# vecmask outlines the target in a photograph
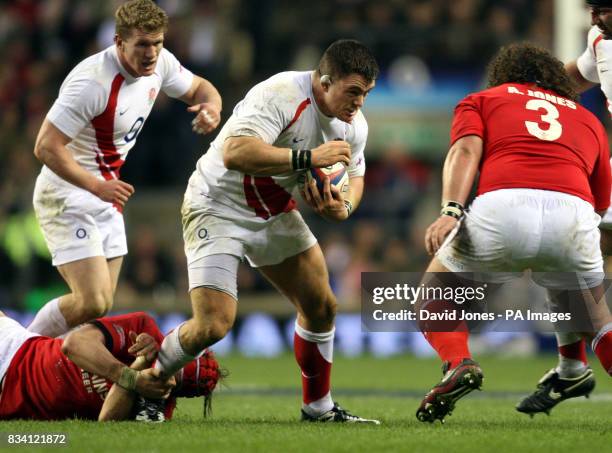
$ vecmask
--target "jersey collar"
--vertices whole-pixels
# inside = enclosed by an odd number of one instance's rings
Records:
[[[139,79],[138,78],[131,75],[125,68],[122,64],[119,58],[117,46],[113,44],[112,56],[115,61],[120,73],[124,78],[127,83],[130,83],[135,81]]]

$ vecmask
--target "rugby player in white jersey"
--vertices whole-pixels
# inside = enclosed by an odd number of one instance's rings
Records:
[[[569,398],[589,395],[595,387],[595,378],[591,369],[588,365],[586,351],[586,342],[578,333],[564,332],[556,332],[559,357],[558,365],[546,373],[541,379],[535,391],[518,403],[517,410],[530,414],[541,412],[548,413],[557,404]],[[591,11],[591,27],[588,34],[586,50],[577,59],[566,63],[565,68],[577,86],[577,91],[581,93],[599,84],[607,99],[608,110],[612,115],[612,0],[585,0]],[[603,254],[608,256],[612,254],[612,208],[608,208],[599,226],[601,231],[601,246]]]
[[[332,44],[322,56],[317,71],[279,73],[252,88],[237,106],[206,154],[199,161],[187,187],[182,213],[193,317],[174,331],[163,343],[156,367],[169,376],[208,346],[222,339],[232,327],[236,316],[237,296],[236,272],[240,261],[245,258],[265,276],[296,308],[298,313],[294,338],[295,355],[302,372],[303,399],[302,420],[336,422],[377,422],[352,415],[332,401],[330,390],[336,299],[330,288],[325,260],[315,238],[296,209],[292,194],[300,179],[310,167],[325,167],[340,162],[348,166],[350,188],[344,194],[331,185],[327,177],[321,194],[314,183],[303,188],[302,195],[318,214],[332,221],[345,221],[359,204],[362,196],[365,168],[364,151],[368,130],[361,108],[378,75],[378,66],[371,52],[358,41],[340,40]]]
[[[39,334],[54,337],[64,333],[74,326],[104,315],[111,307],[123,256],[127,250],[122,208],[134,191],[132,186],[120,180],[120,169],[144,124],[160,91],[187,103],[189,111],[194,112],[193,128],[196,133],[208,133],[217,127],[220,121],[221,99],[218,92],[209,82],[185,69],[171,53],[162,47],[168,20],[166,13],[150,0],[131,0],[116,9],[116,32],[114,45],[82,61],[71,71],[62,84],[58,97],[45,118],[36,141],[34,153],[44,165],[36,183],[34,198],[34,208],[56,267],[69,286],[71,293],[50,301],[38,313],[28,329]]]

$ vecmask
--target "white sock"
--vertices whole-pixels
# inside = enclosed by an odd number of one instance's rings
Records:
[[[66,321],[59,308],[60,297],[50,301],[39,310],[34,319],[29,326],[27,330],[44,336],[52,337],[56,337],[69,331],[70,329]]]
[[[316,343],[319,351],[325,360],[331,363],[333,362],[333,350],[335,331],[335,326],[330,332],[317,333],[309,331],[300,326],[296,319],[295,326],[295,332],[303,339],[309,342]]]
[[[575,343],[581,340],[582,338],[583,337],[575,333],[569,332],[555,332],[555,335],[557,340],[557,344],[560,346],[564,346]]]
[[[332,409],[334,404],[331,395],[331,390],[325,396],[318,400],[312,402],[308,404],[303,403],[302,408],[307,414],[311,416],[316,417],[327,412]]]
[[[561,378],[572,378],[577,377],[581,375],[586,371],[587,367],[582,361],[573,359],[569,359],[559,355],[559,363],[555,369]]]
[[[189,354],[184,350],[180,343],[179,335],[180,329],[184,324],[183,322],[167,336],[162,343],[154,368],[161,370],[165,376],[172,376],[187,364],[197,357]]]

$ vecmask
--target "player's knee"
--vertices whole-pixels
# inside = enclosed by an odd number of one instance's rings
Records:
[[[336,299],[331,290],[329,292],[320,296],[314,304],[312,300],[305,304],[301,304],[303,315],[309,320],[313,322],[329,324],[333,323],[336,315],[337,307]]]
[[[81,316],[82,322],[102,317],[106,315],[110,309],[110,305],[105,303],[104,301],[97,300],[92,300],[89,305],[83,306],[81,309]]]
[[[335,296],[331,294],[324,300],[326,301],[322,304],[321,311],[321,317],[323,321],[331,323],[335,320],[337,309],[337,302]]]
[[[228,317],[221,316],[214,319],[210,319],[203,322],[196,322],[194,325],[194,329],[193,334],[196,339],[196,342],[204,347],[214,344],[224,338],[231,329],[233,324],[233,319],[229,319]]]
[[[106,315],[112,306],[112,293],[109,291],[100,291],[98,292],[93,292],[89,294],[84,294],[80,296],[73,296],[74,298],[75,305],[74,309],[81,322],[86,322]]]

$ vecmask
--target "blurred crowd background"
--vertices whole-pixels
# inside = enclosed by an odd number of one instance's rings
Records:
[[[302,211],[323,247],[342,313],[358,312],[361,271],[422,271],[427,261],[422,244],[424,229],[435,217],[439,207],[441,166],[448,144],[448,132],[454,104],[469,92],[482,88],[486,63],[501,45],[523,39],[551,49],[553,33],[553,0],[268,0],[158,0],[171,17],[165,45],[188,68],[213,82],[224,98],[224,120],[252,85],[280,71],[314,69],[322,52],[335,38],[357,38],[373,48],[383,73],[364,110],[370,126],[365,193],[362,205],[347,223],[328,224],[302,205]],[[40,167],[32,152],[36,134],[66,75],[78,61],[112,44],[114,29],[113,12],[120,2],[105,0],[13,0],[0,2],[0,188],[0,307],[31,314],[50,298],[67,290],[53,266],[33,214],[31,199],[34,183]],[[125,211],[130,251],[125,261],[114,307],[119,310],[147,309],[162,315],[175,316],[190,312],[179,213],[183,190],[194,166],[215,135],[200,137],[191,132],[191,116],[183,103],[165,98],[161,94],[122,171],[122,178],[137,188]],[[284,322],[292,310],[257,273],[244,265],[239,271],[240,315],[264,311]],[[606,108],[596,92],[591,107],[600,113]]]

